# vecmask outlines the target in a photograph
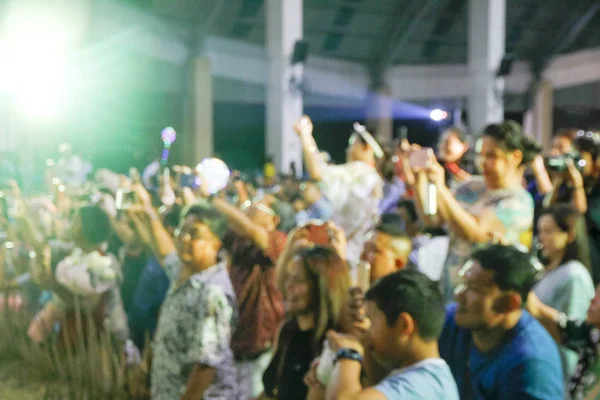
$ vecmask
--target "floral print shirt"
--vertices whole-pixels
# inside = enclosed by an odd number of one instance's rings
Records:
[[[531,195],[522,187],[507,189],[488,190],[482,177],[476,176],[454,188],[455,198],[469,213],[477,218],[489,212],[493,212],[502,224],[504,228],[503,236],[509,243],[526,248],[531,247],[533,227],[534,205]],[[460,237],[450,230],[450,240],[449,249],[445,264],[442,278],[445,297],[448,302],[453,301],[453,292],[459,281],[458,272],[469,258],[471,253],[475,250],[476,245]]]
[[[236,318],[236,299],[225,263],[220,263],[190,277],[184,284],[178,287],[172,285],[162,307],[155,339],[152,370],[152,400],[170,400],[179,399],[185,392],[189,377],[196,364],[200,364],[214,368],[216,373],[213,382],[204,393],[203,399],[235,399],[237,395],[237,384],[230,341]],[[172,282],[176,282],[183,265],[175,252],[166,258],[163,264],[165,271]]]

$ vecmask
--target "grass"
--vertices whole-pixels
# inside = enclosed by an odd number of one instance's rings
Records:
[[[75,334],[73,340],[53,340],[41,347],[28,340],[26,333],[32,315],[5,309],[0,315],[0,383],[0,399],[15,400],[39,399],[50,400],[120,400],[130,399],[140,400],[149,398],[146,388],[146,378],[147,370],[140,367],[127,368],[120,348],[105,330],[97,330],[91,317],[87,317],[80,312],[75,313]],[[18,394],[14,398],[11,391],[26,388],[26,392]]]

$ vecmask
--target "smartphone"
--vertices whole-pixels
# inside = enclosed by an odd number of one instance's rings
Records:
[[[401,126],[400,129],[399,142],[402,143],[402,141],[407,140],[408,138],[408,128],[405,126]]]
[[[409,158],[409,164],[411,168],[428,168],[431,158],[434,154],[433,149],[429,148],[421,148],[423,149],[416,150],[410,153]]]
[[[317,220],[313,220],[308,222],[304,227],[308,231],[307,239],[312,243],[319,245],[331,245],[331,236],[329,230],[324,221]]]
[[[115,200],[117,210],[126,210],[130,208],[135,202],[135,196],[134,192],[128,189],[118,189],[116,193],[116,202]]]
[[[184,174],[186,175],[181,175],[180,178],[179,186],[183,188],[184,187],[195,188],[199,186],[197,181],[197,177],[195,175],[191,174]]]

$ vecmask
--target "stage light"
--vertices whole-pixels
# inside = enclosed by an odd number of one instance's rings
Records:
[[[5,23],[0,32],[0,90],[11,97],[20,111],[34,118],[47,119],[57,117],[63,110],[66,98],[70,90],[66,85],[71,75],[68,66],[70,62],[69,55],[73,47],[73,40],[77,35],[73,28],[72,14],[65,12],[64,8],[53,8],[40,1],[34,1],[27,3],[13,3],[6,13]]]
[[[439,109],[433,109],[430,114],[430,118],[434,121],[438,122],[443,120],[447,118],[448,117],[448,113],[446,111]]]

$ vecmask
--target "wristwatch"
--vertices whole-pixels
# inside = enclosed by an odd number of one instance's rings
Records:
[[[357,362],[362,363],[363,359],[362,355],[357,351],[353,349],[347,348],[343,348],[339,350],[338,350],[336,354],[336,358],[335,359],[334,364],[343,359],[350,360],[359,361]]]

